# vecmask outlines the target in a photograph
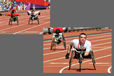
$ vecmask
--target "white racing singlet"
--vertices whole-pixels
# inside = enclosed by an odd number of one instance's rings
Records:
[[[57,37],[56,38],[56,33],[53,33],[53,39],[54,37],[56,42],[57,41],[63,37],[61,32],[60,34],[59,32],[59,36]]]
[[[70,44],[73,44],[74,46],[74,48],[79,49],[86,49],[87,52],[90,52],[91,50],[91,42],[87,40],[85,42],[84,46],[80,46],[79,41],[79,39],[76,39],[72,40]]]

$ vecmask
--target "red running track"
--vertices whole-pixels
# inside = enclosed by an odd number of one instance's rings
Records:
[[[41,14],[40,16],[39,14],[39,20],[40,24],[37,24],[37,20],[36,22],[35,20],[33,24],[28,24],[28,21],[29,17],[26,12],[24,13],[18,13],[20,14],[19,19],[19,24],[18,26],[16,22],[12,22],[14,23],[12,25],[8,25],[9,19],[11,17],[5,16],[0,16],[0,34],[42,34],[43,32],[43,28],[46,27],[50,27],[50,10],[49,9],[47,10],[40,10]]]
[[[59,45],[57,45],[57,50],[53,51],[54,50],[50,50],[51,40],[49,40],[45,41],[45,39],[50,39],[52,35],[44,35],[44,41],[43,44],[44,42],[43,48],[44,46],[43,53],[43,72],[46,73],[111,73],[112,71],[112,60],[111,62],[112,58],[112,35],[111,31],[112,31],[111,29],[108,29],[104,30],[100,30],[98,31],[94,30],[82,31],[78,32],[64,33],[65,37],[67,37],[69,38],[65,38],[66,40],[66,42],[67,46],[68,46],[71,40],[78,38],[79,37],[68,37],[68,36],[72,35],[70,36],[77,36],[79,33],[84,32],[88,34],[92,34],[87,36],[89,37],[87,39],[91,41],[92,43],[92,48],[95,56],[96,64],[96,70],[92,70],[93,68],[92,62],[91,59],[84,59],[82,63],[82,69],[84,69],[80,72],[76,70],[80,67],[79,66],[78,61],[75,59],[73,59],[71,70],[68,70],[69,60],[70,59],[65,59],[66,50],[64,50],[64,48],[62,44],[62,43]]]

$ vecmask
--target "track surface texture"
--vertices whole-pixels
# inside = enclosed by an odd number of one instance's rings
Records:
[[[79,34],[83,32],[88,34],[87,40],[91,41],[92,43],[92,49],[94,53],[95,57],[96,65],[96,70],[92,70],[94,69],[92,64],[92,60],[90,59],[84,59],[82,62],[82,71],[80,72],[78,71],[79,67],[78,61],[77,59],[73,59],[71,67],[71,70],[68,70],[69,60],[70,59],[65,59],[66,51],[68,50],[64,50],[63,44],[62,43],[56,46],[57,47],[55,51],[54,50],[50,50],[50,49],[52,34],[50,35],[44,35],[43,38],[44,39],[43,44],[43,72],[46,73],[111,73],[112,71],[112,29],[102,29],[98,30],[87,30],[71,32],[63,33],[65,37],[67,47],[68,46],[69,46],[70,41],[74,39],[77,39]]]
[[[28,24],[29,16],[27,15],[27,11],[22,12],[24,13],[20,12],[19,13],[20,16],[18,17],[19,19],[19,24],[18,26],[16,22],[12,22],[12,25],[8,25],[9,21],[9,18],[11,17],[7,16],[0,16],[0,34],[42,34],[44,26],[45,27],[50,27],[50,9],[45,9],[47,10],[40,10],[41,15],[37,16],[39,17],[39,22],[41,23],[37,24],[37,21],[33,21],[33,24]],[[5,12],[3,13],[1,14],[8,14]]]

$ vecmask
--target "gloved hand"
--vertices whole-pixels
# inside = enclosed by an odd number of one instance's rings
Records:
[[[65,56],[65,59],[69,59],[69,54],[68,52]]]

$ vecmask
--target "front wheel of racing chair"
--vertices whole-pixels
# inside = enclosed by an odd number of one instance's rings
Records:
[[[9,20],[9,25],[12,25],[13,19],[11,16]]]
[[[33,19],[30,17],[28,21],[28,24],[31,24],[31,20],[33,25]]]
[[[12,19],[10,17],[9,21],[9,25],[12,25]]]
[[[39,18],[37,16],[37,21],[39,25]]]
[[[77,51],[75,48],[73,51],[72,49],[71,56],[69,62],[69,71],[71,69],[71,65],[73,57],[73,52],[76,51],[79,55],[78,59],[77,57],[79,64],[79,71],[81,71],[81,64],[83,59],[82,54],[85,52]],[[94,55],[93,51],[90,51],[90,57],[88,58],[92,59],[92,63],[93,63],[94,70],[96,70],[95,61]]]
[[[30,24],[31,18],[29,18],[28,23],[29,24]]]
[[[90,53],[92,61],[94,68],[94,70],[96,70],[95,61],[95,59],[93,51],[90,52]]]
[[[66,42],[64,36],[62,34],[63,40],[63,42],[65,50],[66,50]]]
[[[56,45],[55,40],[56,39],[52,40],[51,46],[51,50],[55,50],[54,51],[56,50]]]
[[[19,25],[19,22],[18,17],[16,18],[10,18],[9,21],[9,25],[13,25],[12,24],[13,21],[17,21],[17,25]]]
[[[73,56],[73,52],[72,50],[71,55],[69,62],[69,69],[68,70],[72,69],[71,68],[71,65]]]
[[[19,25],[19,21],[17,16],[17,25]]]

